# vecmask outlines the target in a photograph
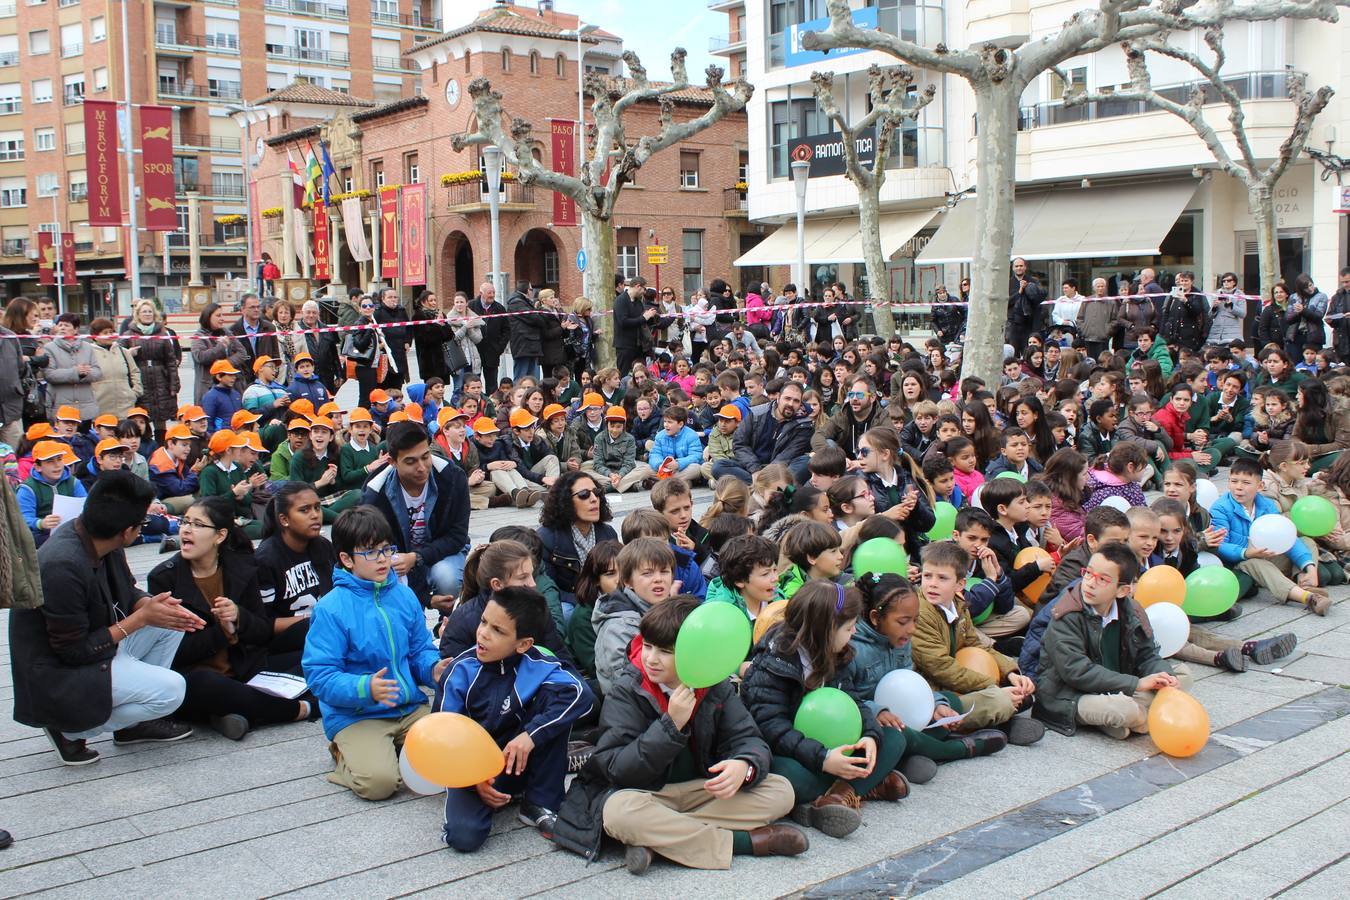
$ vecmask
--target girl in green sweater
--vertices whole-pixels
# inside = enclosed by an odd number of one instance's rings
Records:
[[[266,486],[266,476],[261,470],[250,472],[248,467],[238,464],[238,452],[248,446],[248,439],[228,429],[223,429],[213,434],[208,445],[208,462],[199,475],[198,498],[218,496],[232,500],[235,521],[250,539],[258,539],[261,535],[261,524],[253,516],[253,490]]]
[[[325,524],[331,524],[340,512],[358,503],[361,493],[359,489],[343,491],[338,483],[340,455],[333,443],[336,428],[330,419],[320,417],[311,421],[308,446],[292,455],[290,467],[290,480],[311,483],[323,501]]]

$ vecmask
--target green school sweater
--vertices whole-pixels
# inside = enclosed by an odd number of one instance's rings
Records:
[[[359,450],[351,443],[344,444],[339,453],[339,467],[338,486],[344,490],[358,489],[363,487],[368,477],[365,467],[378,458],[380,454],[380,445],[372,441],[365,450]]]

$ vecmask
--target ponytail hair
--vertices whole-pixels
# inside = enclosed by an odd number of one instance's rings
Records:
[[[885,573],[860,573],[853,586],[859,590],[863,601],[863,618],[874,628],[895,603],[903,597],[915,594],[914,587],[908,579],[897,574]]]
[[[489,590],[493,578],[505,581],[513,567],[528,559],[532,565],[534,558],[529,548],[515,540],[500,540],[473,548],[466,559],[462,581],[461,598],[473,598]]]
[[[700,520],[700,524],[705,528],[720,515],[727,514],[739,516],[748,515],[749,510],[750,490],[748,485],[735,476],[725,475],[717,480],[714,489],[714,498],[708,509]]]
[[[1275,442],[1268,451],[1263,454],[1260,460],[1264,467],[1273,471],[1286,462],[1309,460],[1311,455],[1309,445],[1299,440],[1290,439]]]
[[[266,539],[281,531],[280,516],[288,514],[295,504],[299,495],[309,491],[318,497],[316,489],[308,482],[288,481],[279,487],[265,507],[263,513],[261,538]]]
[[[1142,446],[1136,443],[1128,442],[1120,442],[1115,445],[1106,456],[1106,468],[1115,475],[1124,475],[1128,465],[1133,464],[1136,468],[1141,469],[1148,465],[1148,455]]]
[[[801,485],[789,484],[771,495],[761,515],[759,522],[759,533],[763,534],[772,524],[789,515],[798,514],[810,509],[823,492],[810,484]]]

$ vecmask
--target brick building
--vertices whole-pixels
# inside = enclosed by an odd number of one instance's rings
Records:
[[[287,150],[298,159],[310,142],[328,141],[345,190],[371,192],[364,209],[368,230],[380,186],[420,181],[429,184],[429,284],[443,296],[461,289],[472,295],[491,269],[490,218],[486,183],[478,180],[446,185],[443,178],[483,169],[476,147],[455,153],[450,136],[476,129],[468,83],[485,76],[502,95],[506,113],[532,122],[536,158],[551,166],[548,118],[575,120],[577,103],[577,18],[554,10],[546,1],[539,9],[500,4],[441,37],[418,44],[407,56],[421,68],[419,95],[359,110],[335,110],[332,118],[275,115],[266,121],[266,152],[256,174],[263,208],[279,206],[289,189]],[[642,275],[655,282],[657,271],[646,262],[645,246],[658,243],[669,247],[668,264],[661,267],[660,280],[685,294],[715,277],[729,277],[745,242],[758,241],[757,228],[746,220],[744,194],[735,187],[743,178],[748,138],[744,116],[738,114],[653,157],[621,194],[615,219],[618,271]],[[581,278],[574,261],[581,244],[579,227],[552,227],[552,192],[509,181],[503,185],[500,222],[503,266],[508,284],[523,278],[538,286],[551,286],[567,300],[581,294]],[[618,77],[619,38],[599,30],[582,35],[584,66]],[[648,102],[630,111],[625,121],[628,141],[659,132],[659,106]],[[690,89],[674,94],[676,120],[699,117],[712,102],[706,90]],[[354,264],[344,243],[338,251],[338,274],[344,285],[371,283],[373,270]],[[264,221],[263,248],[280,260],[282,248],[280,220]],[[669,63],[646,59],[648,70],[658,74]]]

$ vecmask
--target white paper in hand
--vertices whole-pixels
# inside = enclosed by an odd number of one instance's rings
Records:
[[[86,497],[71,497],[58,494],[54,494],[53,499],[52,514],[59,516],[62,524],[77,519],[82,512]]]
[[[251,687],[265,693],[291,700],[298,698],[307,691],[307,684],[302,677],[288,674],[262,671],[246,682]]]

